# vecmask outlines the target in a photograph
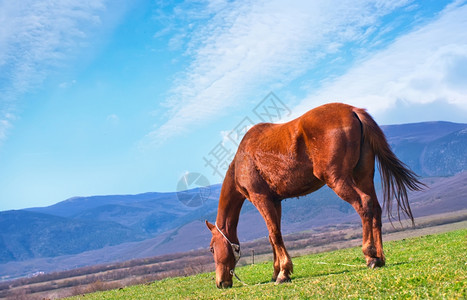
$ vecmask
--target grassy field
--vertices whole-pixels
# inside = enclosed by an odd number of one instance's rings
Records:
[[[353,248],[294,258],[294,272],[292,282],[276,286],[268,281],[272,274],[272,263],[270,262],[237,268],[236,272],[249,286],[244,286],[234,279],[234,288],[219,291],[215,286],[214,273],[206,273],[188,277],[169,278],[146,285],[141,285],[74,297],[70,299],[142,299],[185,298],[213,299],[226,298],[230,299],[259,298],[277,299],[292,298],[379,298],[434,298],[467,299],[467,228],[447,233],[420,237],[385,243],[385,251],[388,264],[383,268],[374,270],[366,269],[360,248]]]

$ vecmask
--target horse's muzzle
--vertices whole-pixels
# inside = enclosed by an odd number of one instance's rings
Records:
[[[221,281],[217,284],[217,288],[221,289],[224,288],[231,288],[233,283],[232,281]]]

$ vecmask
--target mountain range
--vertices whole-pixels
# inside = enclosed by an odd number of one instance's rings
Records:
[[[202,248],[209,244],[210,235],[203,223],[204,219],[215,220],[221,184],[185,191],[195,196],[203,192],[202,205],[194,207],[185,205],[178,193],[147,193],[135,195],[122,195],[75,197],[50,206],[0,212],[0,279],[5,280],[30,274],[40,271],[49,272],[93,264],[112,262]],[[389,142],[398,157],[425,179],[430,188],[422,192],[410,194],[415,217],[429,214],[467,209],[467,187],[467,124],[444,122],[425,122],[421,123],[381,126]],[[327,186],[314,193],[297,199],[287,199],[283,204],[283,232],[288,233],[312,229],[321,226],[338,223],[358,223],[359,219],[350,205],[340,199]],[[254,207],[247,200],[242,210],[239,226],[239,236],[241,241],[253,240],[268,235],[263,221]]]

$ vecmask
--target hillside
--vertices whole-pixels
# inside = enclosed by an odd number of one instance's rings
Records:
[[[206,211],[212,210],[217,207],[217,201],[220,189],[220,185],[214,185],[210,187],[211,192],[204,202],[202,207],[190,207],[185,205],[177,199],[177,193],[148,193],[133,195],[115,195],[105,196],[75,197],[58,203],[48,207],[31,208],[26,210],[78,220],[113,222],[130,228],[147,237],[174,228],[183,224],[186,217],[195,218],[204,215]],[[191,191],[194,195],[199,190],[195,189]]]
[[[210,237],[202,222],[205,218],[214,221],[221,184],[209,186],[210,192],[201,207],[188,207],[178,200],[176,193],[147,193],[136,195],[127,195],[76,197],[63,201],[51,206],[24,210],[0,212],[0,225],[8,230],[0,232],[0,281],[39,272],[48,272],[95,264],[126,260],[202,248],[208,244]],[[413,168],[426,175],[447,176],[423,179],[430,185],[430,190],[410,195],[415,217],[436,213],[454,211],[467,208],[467,191],[465,185],[467,176],[467,152],[467,125],[444,122],[423,123],[383,126],[389,141],[398,156]],[[290,233],[338,223],[359,224],[359,219],[349,204],[339,199],[329,188],[325,187],[315,193],[296,199],[285,200],[283,207],[283,233]],[[267,231],[263,221],[254,207],[247,201],[243,208],[239,225],[239,235],[242,242],[267,236]],[[196,189],[190,193],[199,193]]]
[[[467,295],[467,267],[465,263],[465,241],[467,229],[447,233],[420,237],[385,243],[385,250],[388,261],[384,268],[373,270],[366,268],[359,247],[293,258],[294,266],[292,282],[276,286],[269,281],[273,265],[269,262],[237,268],[236,272],[249,286],[244,286],[234,279],[234,287],[226,290],[220,290],[215,287],[214,273],[206,273],[188,277],[171,278],[149,284],[128,287],[71,298],[71,299],[140,299],[156,298],[239,299],[330,298],[386,299],[391,298],[410,298],[465,299]]]
[[[383,126],[382,127],[392,148],[399,158],[408,165],[419,175],[423,177],[440,176],[451,176],[457,173],[467,170],[467,124],[461,124],[445,122],[424,122],[411,124]]]
[[[75,254],[92,249],[99,249],[108,245],[115,245],[125,241],[131,241],[144,238],[136,232],[128,228],[118,224],[113,224],[109,222],[89,222],[25,211],[7,211],[0,214],[0,228],[2,228],[2,239],[0,239],[0,263],[4,263],[12,260],[25,260],[33,257],[52,256],[58,256],[66,254]],[[57,246],[58,242],[61,246]]]

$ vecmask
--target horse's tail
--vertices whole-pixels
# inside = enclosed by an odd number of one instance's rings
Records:
[[[383,206],[385,206],[389,220],[393,219],[392,210],[392,201],[394,198],[397,202],[397,216],[400,222],[400,211],[402,210],[411,220],[414,226],[414,220],[407,194],[408,190],[417,191],[422,190],[426,185],[420,182],[417,175],[405,164],[397,158],[391,149],[382,130],[368,113],[363,109],[355,108],[354,112],[358,117],[362,125],[363,133],[363,139],[368,141],[377,158],[379,170],[381,178],[383,193]]]

